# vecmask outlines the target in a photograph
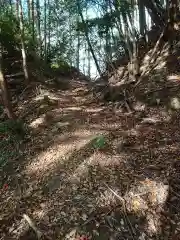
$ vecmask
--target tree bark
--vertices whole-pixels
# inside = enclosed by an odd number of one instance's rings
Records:
[[[37,12],[36,16],[37,14],[36,18],[37,32],[37,36],[39,51],[39,55],[42,56],[42,49],[41,34],[41,20],[40,22],[41,18],[40,5],[39,0],[36,0],[36,12]]]
[[[2,65],[2,48],[0,44],[0,85],[2,98],[5,110],[5,112],[7,115],[9,119],[13,119],[14,121],[15,117],[15,113],[14,115],[12,107],[9,94],[7,84],[7,82],[3,74]]]
[[[20,25],[21,39],[21,50],[22,54],[23,66],[24,75],[25,79],[25,83],[28,85],[29,84],[29,80],[28,69],[27,64],[26,53],[24,39],[24,32],[23,17],[23,13],[22,4],[21,0],[17,0],[18,5],[19,9],[19,21]]]
[[[145,8],[143,2],[143,0],[138,0],[139,12],[139,17],[140,31],[141,36],[144,36],[146,32],[146,23]]]
[[[27,0],[28,16],[29,24],[31,24],[31,4],[30,0]]]
[[[44,59],[46,63],[47,59],[47,14],[46,16],[47,12],[47,0],[44,0]]]
[[[155,24],[156,26],[160,26],[160,27],[164,25],[165,24],[163,20],[163,13],[161,13],[159,12],[154,4],[155,3],[151,0],[143,0],[143,3],[144,5],[147,9],[150,15],[152,20]]]
[[[9,0],[10,10],[11,8],[11,14],[13,14],[13,5],[12,0]]]
[[[178,0],[168,0],[167,3],[168,20],[168,22],[172,24],[173,25],[176,20],[177,16],[178,4]]]
[[[48,5],[48,42],[47,49],[48,61],[50,61],[50,53],[51,39],[51,13],[50,0],[48,0],[47,7]]]
[[[32,11],[31,9],[32,17],[32,32],[33,44],[34,46],[35,40],[35,11],[34,4],[34,0],[32,0],[31,4],[32,2]],[[34,51],[34,47],[33,45],[33,49]]]

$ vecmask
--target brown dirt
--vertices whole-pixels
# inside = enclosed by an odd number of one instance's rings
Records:
[[[21,158],[9,160],[8,164],[1,170],[0,181],[2,185],[0,199],[0,239],[37,239],[39,231],[44,239],[79,239],[83,235],[90,239],[180,239],[180,224],[179,203],[180,191],[179,166],[180,146],[179,97],[178,92],[174,90],[165,94],[158,90],[153,103],[149,102],[149,95],[145,93],[140,97],[136,112],[130,113],[123,112],[112,103],[98,103],[88,94],[89,90],[85,84],[74,81],[69,90],[55,90],[39,85],[35,86],[21,95],[21,100],[17,107],[17,111],[30,128],[29,140],[20,145]],[[97,150],[93,146],[93,142],[96,136],[103,136],[106,141],[105,148]],[[152,88],[149,88],[151,99],[154,92],[152,78],[150,81]],[[28,223],[27,215],[32,222]]]

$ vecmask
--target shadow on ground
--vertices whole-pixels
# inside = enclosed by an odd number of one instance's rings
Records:
[[[60,91],[48,93],[44,91],[37,94],[29,104],[25,103],[22,107],[23,116],[30,129],[29,140],[18,149],[23,153],[21,159],[11,160],[1,171],[1,180],[2,186],[0,200],[1,204],[0,211],[0,222],[1,226],[0,233],[1,239],[35,239],[37,235],[37,229],[34,234],[32,225],[23,218],[23,214],[28,215],[46,239],[74,239],[83,234],[94,239],[178,239],[180,235],[179,199],[180,195],[179,178],[180,134],[179,110],[166,103],[167,94],[171,100],[171,93],[161,90],[163,96],[157,101],[161,95],[155,96],[155,105],[145,101],[140,102],[146,106],[141,110],[137,110],[132,113],[122,113],[119,109],[115,109],[113,104],[98,104],[89,100],[75,88],[70,91]],[[93,141],[98,135],[103,135],[107,143],[105,149],[99,150],[93,147]],[[172,94],[172,98],[178,98],[178,86]],[[34,109],[25,116],[28,109]]]

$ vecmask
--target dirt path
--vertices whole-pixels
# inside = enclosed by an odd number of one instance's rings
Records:
[[[42,92],[30,101],[28,105],[21,106],[22,112],[26,112],[25,107],[34,108],[33,114],[28,114],[27,122],[31,129],[30,140],[22,146],[24,153],[23,157],[13,162],[10,159],[8,165],[1,171],[1,181],[3,186],[0,198],[0,239],[34,239],[38,238],[37,229],[41,232],[43,239],[78,239],[83,235],[93,239],[180,239],[179,192],[180,187],[179,182],[180,130],[178,113],[169,116],[164,109],[147,109],[143,118],[139,118],[139,114],[126,114],[116,111],[109,105],[102,105],[88,101],[88,96],[84,97],[84,89],[77,87],[70,91]],[[102,135],[106,143],[104,149],[97,149],[93,147],[94,140]],[[34,231],[23,214],[31,219],[37,227]]]

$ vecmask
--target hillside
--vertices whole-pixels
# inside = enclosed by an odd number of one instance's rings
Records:
[[[0,10],[0,181],[0,240],[68,240],[116,240],[120,239],[135,240],[163,239],[172,240],[180,239],[180,200],[179,158],[180,154],[180,67],[179,62],[180,56],[179,1],[155,1],[151,0],[134,2],[124,1],[102,2],[76,1],[44,1],[41,5],[38,0],[1,3]],[[91,79],[91,67],[92,58],[100,76],[97,80]],[[88,17],[88,10],[93,8],[99,11],[98,18]],[[153,25],[148,29],[148,17]],[[135,24],[138,15],[139,29]],[[83,61],[79,60],[83,51]]]
[[[178,168],[180,134],[179,129],[179,90],[178,43],[175,47],[174,55],[167,55],[169,45],[165,43],[153,64],[153,71],[136,86],[132,101],[127,97],[127,105],[133,104],[133,111],[127,107],[123,109],[124,99],[109,102],[93,97],[92,86],[87,81],[77,80],[69,76],[59,78],[59,83],[47,77],[46,81],[41,82],[35,81],[26,89],[22,91],[16,104],[16,113],[26,124],[28,131],[26,138],[15,144],[18,154],[15,158],[11,157],[1,171],[0,221],[1,227],[0,234],[2,239],[94,239],[179,239],[179,172]],[[9,151],[14,151],[14,145],[9,145]],[[67,87],[63,88],[63,80]]]

